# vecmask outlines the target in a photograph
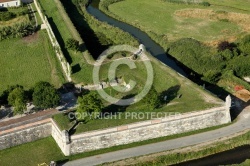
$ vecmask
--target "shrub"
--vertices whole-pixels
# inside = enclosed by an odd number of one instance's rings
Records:
[[[0,28],[0,41],[4,39],[17,38],[27,36],[33,33],[35,30],[33,26],[30,22],[27,21],[27,22],[18,23],[14,24],[11,26],[7,26]]]
[[[240,40],[239,47],[240,50],[243,54],[250,55],[250,35],[248,35],[246,36]]]
[[[47,108],[53,108],[59,105],[60,99],[60,97],[57,91],[50,83],[46,82],[40,82],[35,85],[33,95],[33,102],[37,107],[46,109]]]
[[[68,39],[67,38],[66,44],[66,48],[70,50],[77,51],[79,50],[79,41],[76,40],[72,38]]]
[[[207,7],[211,5],[209,2],[201,2],[200,4],[204,6],[208,6]]]
[[[10,12],[6,11],[8,12],[0,12],[0,21],[7,21],[12,19],[16,17],[16,14],[15,14],[11,12]]]
[[[221,75],[220,72],[221,71],[211,70],[207,72],[206,72],[202,78],[202,80],[206,81],[213,84],[217,83],[217,82],[220,78]]]
[[[234,56],[233,52],[231,50],[227,49],[222,52],[221,53],[221,54],[224,58],[225,60],[229,60],[233,58]]]

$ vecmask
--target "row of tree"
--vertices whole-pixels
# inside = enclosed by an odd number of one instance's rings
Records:
[[[6,90],[3,93],[0,97],[1,104],[8,104],[14,107],[14,114],[20,114],[24,112],[27,108],[27,102],[32,101],[35,106],[41,109],[52,108],[53,108],[59,105],[60,101],[60,96],[56,89],[49,83],[47,82],[38,82],[33,88],[27,91],[21,86],[19,85],[11,86]]]

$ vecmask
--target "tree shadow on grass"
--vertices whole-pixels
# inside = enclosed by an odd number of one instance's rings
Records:
[[[173,100],[177,97],[179,96],[178,93],[180,89],[181,86],[180,85],[177,85],[173,86],[166,90],[160,93],[159,97],[159,101],[160,101],[159,107],[161,107],[165,104],[167,104]]]
[[[81,68],[80,64],[75,64],[77,65],[72,66],[72,74],[76,73],[80,71],[81,71]]]
[[[60,160],[56,161],[56,162],[58,166],[62,166],[68,162],[69,162],[69,159],[62,159],[64,160]]]
[[[117,114],[125,112],[129,106],[130,105],[124,105],[124,106],[113,104],[112,104],[108,106],[103,109],[102,114],[103,117],[117,115]],[[131,94],[126,96],[125,96],[120,100],[128,99],[132,98],[136,96],[136,94]]]

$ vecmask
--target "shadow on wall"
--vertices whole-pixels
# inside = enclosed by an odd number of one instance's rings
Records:
[[[72,63],[72,59],[68,51],[65,46],[65,43],[56,25],[53,20],[54,19],[50,17],[49,19],[48,17],[48,21],[51,26],[52,29],[57,39],[57,40],[61,47],[61,49],[68,63],[70,64]]]

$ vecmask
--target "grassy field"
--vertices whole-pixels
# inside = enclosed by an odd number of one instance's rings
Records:
[[[116,15],[118,17],[127,22],[140,28],[160,43],[171,41],[181,38],[187,37],[191,37],[204,42],[212,42],[217,40],[226,39],[231,39],[239,36],[240,34],[245,33],[245,31],[242,26],[230,20],[228,21],[206,18],[205,19],[197,17],[186,17],[177,15],[176,13],[185,9],[204,9],[195,15],[201,15],[207,10],[222,11],[244,13],[250,13],[250,12],[241,9],[249,9],[250,5],[250,1],[240,1],[243,3],[236,2],[232,0],[214,1],[208,1],[211,3],[217,5],[211,5],[210,7],[206,7],[199,5],[194,5],[178,4],[166,2],[159,0],[152,1],[148,0],[140,1],[126,0],[121,2],[115,3],[109,6],[109,11]],[[222,6],[226,4],[228,6]],[[227,7],[231,5],[233,7]]]
[[[14,85],[19,84],[27,88],[31,88],[36,82],[41,81],[47,81],[53,84],[58,88],[64,80],[60,65],[57,61],[57,59],[48,38],[46,31],[39,31],[39,32],[31,36],[21,39],[14,39],[4,40],[0,42],[0,48],[1,52],[0,57],[0,82],[1,84],[0,89],[0,93],[7,88],[8,85]]]
[[[207,0],[207,2],[209,2],[214,5],[219,5],[231,8],[235,8],[247,11],[250,11],[249,5],[250,7],[250,1],[248,0],[236,0],[238,1],[232,0],[219,0],[221,1],[215,0]]]
[[[224,126],[218,126],[210,128],[200,130],[186,133],[163,137],[144,141],[140,142],[131,143],[131,144],[117,146],[105,149],[98,150],[79,154],[67,157],[64,156],[56,143],[52,137],[48,137],[37,141],[25,144],[11,148],[3,150],[0,151],[0,159],[1,165],[6,166],[12,165],[15,166],[15,165],[22,166],[34,166],[38,164],[44,163],[44,162],[48,164],[51,161],[57,161],[61,163],[78,159],[91,156],[110,152],[129,148],[158,142],[177,138],[190,135],[208,131],[217,129],[225,126],[227,125],[222,125]]]
[[[0,162],[2,166],[10,166],[10,165],[14,166],[18,165],[19,166],[36,166],[45,162],[46,162],[48,165],[50,161],[57,160],[64,158],[64,156],[52,137],[47,137],[49,138],[42,139],[38,141],[25,144],[8,149],[0,151]]]

